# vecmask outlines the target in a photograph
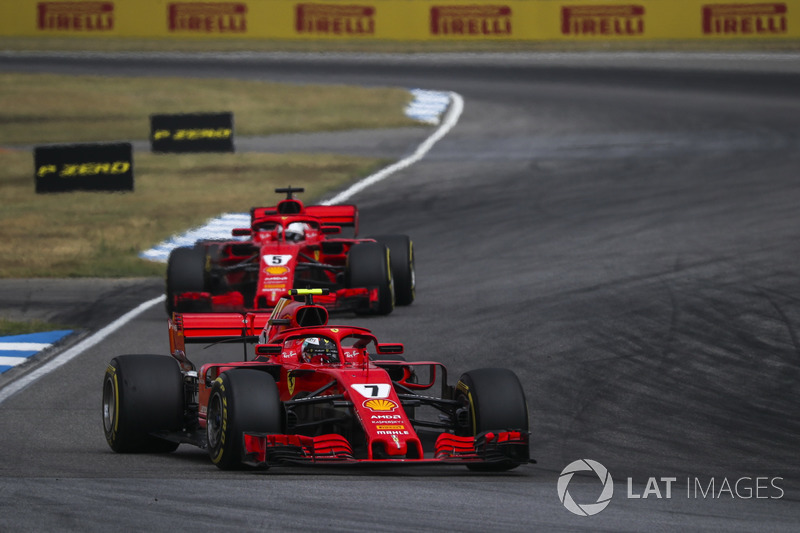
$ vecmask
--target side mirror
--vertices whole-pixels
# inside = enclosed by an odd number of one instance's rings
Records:
[[[256,344],[255,351],[256,355],[265,356],[271,356],[280,355],[283,350],[283,345],[279,344]]]
[[[399,355],[404,353],[404,345],[399,343],[392,344],[377,344],[377,353],[383,355]]]
[[[232,231],[232,236],[238,237],[241,236],[250,236],[252,233],[250,228],[234,228]]]
[[[322,226],[322,233],[326,235],[332,235],[339,234],[342,232],[342,228],[339,226],[326,225],[328,226]]]

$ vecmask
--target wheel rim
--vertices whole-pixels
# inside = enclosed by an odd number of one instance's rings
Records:
[[[222,406],[220,396],[216,394],[213,395],[209,404],[207,415],[207,435],[208,445],[210,449],[216,449],[221,441],[222,430]]]
[[[117,415],[116,410],[117,406],[116,395],[116,388],[112,378],[111,377],[107,377],[104,384],[103,393],[103,420],[104,428],[106,433],[111,433],[115,425]]]

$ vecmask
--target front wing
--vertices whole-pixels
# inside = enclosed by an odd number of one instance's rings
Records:
[[[474,437],[466,437],[445,433],[438,435],[432,457],[417,458],[364,459],[354,457],[352,447],[345,437],[337,434],[328,434],[314,437],[295,435],[244,433],[243,444],[244,448],[243,463],[250,466],[263,467],[282,465],[341,465],[364,464],[378,465],[441,464],[467,465],[474,464],[510,464],[517,465],[532,462],[529,455],[529,433],[512,431],[486,432]]]

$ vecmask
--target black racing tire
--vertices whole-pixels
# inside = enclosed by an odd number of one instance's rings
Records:
[[[204,292],[206,287],[206,257],[205,250],[201,247],[180,247],[172,250],[168,258],[166,278],[166,309],[169,316],[174,312],[182,312],[181,306],[176,306],[174,301],[175,295],[187,292]]]
[[[393,280],[390,265],[390,251],[384,244],[376,242],[361,242],[351,247],[347,259],[347,286],[351,288],[368,287],[378,287],[379,293],[378,309],[365,312],[357,311],[362,314],[369,314],[388,315],[394,310],[395,302],[395,296]]]
[[[502,368],[484,368],[466,372],[460,378],[456,386],[456,399],[460,400],[467,410],[467,426],[458,432],[464,436],[475,436],[487,431],[515,431],[528,432],[529,426],[527,404],[522,386],[517,376],[510,370]],[[520,462],[510,460],[506,462],[468,465],[471,470],[484,471],[505,471],[519,466]]]
[[[264,371],[247,369],[232,369],[221,374],[214,382],[209,399],[207,414],[208,453],[213,463],[222,470],[232,470],[242,468],[244,445],[243,432],[282,434],[284,417],[277,384],[272,376]]]
[[[180,443],[153,436],[153,432],[177,432],[182,429],[184,412],[184,392],[183,377],[178,364],[172,357],[160,355],[132,354],[115,357],[108,365],[104,376],[102,404],[104,433],[111,450],[122,453],[167,453],[175,450]]]
[[[384,244],[390,249],[390,262],[392,274],[394,282],[395,298],[396,305],[401,306],[406,306],[412,304],[415,298],[415,274],[413,242],[407,235],[387,235],[373,237],[376,241]]]

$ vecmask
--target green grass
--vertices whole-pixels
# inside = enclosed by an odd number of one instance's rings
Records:
[[[164,265],[139,259],[138,254],[174,234],[180,233],[224,212],[246,212],[254,205],[273,205],[277,198],[274,187],[305,186],[304,200],[310,201],[366,175],[387,164],[387,160],[342,155],[245,153],[223,154],[134,154],[135,191],[131,193],[80,192],[36,195],[32,151],[19,146],[49,143],[148,139],[150,113],[202,111],[234,111],[236,136],[267,135],[277,133],[391,127],[417,125],[402,113],[411,96],[405,90],[335,86],[296,86],[273,83],[174,78],[126,78],[24,74],[0,74],[0,146],[0,187],[3,193],[0,203],[0,278],[163,276]]]
[[[0,336],[22,335],[27,334],[66,329],[74,329],[71,327],[54,323],[50,323],[38,320],[26,322],[13,321],[5,318],[0,318]]]
[[[315,131],[407,126],[415,123],[401,112],[411,98],[407,90],[392,88],[366,88],[335,85],[325,86],[297,85],[237,80],[166,78],[140,78],[2,73],[0,81],[0,144],[20,144],[147,139],[149,134],[149,118],[150,114],[169,113],[233,111],[236,136],[246,136]]]

